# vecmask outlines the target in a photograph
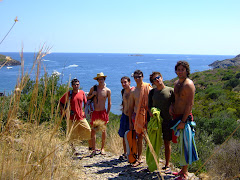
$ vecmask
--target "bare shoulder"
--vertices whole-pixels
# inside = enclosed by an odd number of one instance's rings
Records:
[[[178,82],[179,80],[176,80],[174,83],[174,87]]]
[[[108,95],[109,94],[110,95],[111,94],[111,90],[107,87],[105,87],[104,89],[105,93],[106,91]]]
[[[188,89],[194,89],[195,91],[195,86],[192,80],[188,78],[187,78],[184,84],[184,87]]]

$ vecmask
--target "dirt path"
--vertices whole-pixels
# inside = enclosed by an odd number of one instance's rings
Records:
[[[82,147],[78,147],[78,155],[73,157],[73,163],[77,165],[81,171],[81,177],[79,178],[86,180],[92,180],[121,179],[127,180],[144,179],[159,179],[159,174],[157,171],[151,172],[146,172],[147,166],[145,159],[143,159],[143,163],[137,167],[131,167],[127,161],[122,161],[118,160],[119,156],[114,155],[110,152],[106,152],[106,155],[102,155],[98,154],[92,158],[89,157],[90,152],[88,151],[87,147],[81,146]],[[166,179],[172,179],[177,178],[173,175],[167,175],[163,173],[162,174],[165,180]],[[200,179],[196,177],[195,177],[191,179]],[[193,176],[192,172],[189,177]]]

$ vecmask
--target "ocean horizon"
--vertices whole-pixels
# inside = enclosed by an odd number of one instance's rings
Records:
[[[111,112],[115,114],[121,114],[120,108],[121,100],[121,91],[122,87],[120,82],[121,76],[129,76],[131,80],[131,86],[136,86],[135,82],[131,75],[135,70],[140,69],[144,75],[144,82],[150,83],[149,76],[153,71],[160,71],[164,80],[170,80],[176,77],[174,69],[176,62],[180,60],[184,60],[189,61],[191,73],[212,69],[208,65],[217,60],[222,60],[236,57],[233,55],[202,55],[180,54],[152,54],[120,53],[63,53],[57,52],[49,54],[43,58],[42,63],[49,75],[53,73],[59,74],[60,78],[60,83],[67,83],[69,79],[77,77],[80,81],[80,87],[87,93],[93,85],[97,84],[97,81],[93,79],[98,73],[102,72],[107,76],[106,81],[107,87],[111,89],[111,93],[112,105]],[[4,92],[8,94],[12,92],[15,86],[21,70],[21,66],[12,66],[12,68],[3,67],[0,71],[1,72],[0,79],[0,92]],[[34,53],[26,52],[23,53],[24,61],[24,68],[25,72],[29,72],[31,70],[34,60]],[[21,61],[19,53],[15,52],[0,52],[2,54],[10,57],[16,60]],[[31,76],[35,77],[35,72],[34,70]],[[44,74],[43,67],[40,75]]]

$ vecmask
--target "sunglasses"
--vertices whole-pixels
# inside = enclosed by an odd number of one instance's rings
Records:
[[[134,76],[134,79],[139,79],[143,76]]]
[[[74,86],[79,86],[81,84],[71,84]]]
[[[162,77],[158,76],[154,78],[153,81],[154,82]]]

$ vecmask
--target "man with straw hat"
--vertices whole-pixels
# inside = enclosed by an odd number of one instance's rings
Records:
[[[60,102],[60,109],[63,116],[66,115],[67,119],[67,136],[70,141],[74,152],[76,150],[73,146],[73,141],[76,140],[89,140],[89,143],[91,143],[91,129],[85,117],[85,115],[83,111],[83,103],[85,107],[85,105],[87,101],[87,99],[83,90],[79,90],[80,84],[78,79],[74,78],[71,82],[71,83],[73,90],[71,90],[67,92],[61,97]]]
[[[93,99],[94,105],[94,110],[91,117],[91,121],[90,123],[92,127],[91,135],[92,141],[92,150],[93,150],[90,156],[91,158],[96,155],[96,131],[100,129],[102,132],[102,143],[100,155],[105,155],[104,147],[106,138],[106,124],[108,123],[109,119],[109,115],[111,107],[111,91],[110,89],[106,87],[105,80],[107,76],[105,76],[102,71],[101,73],[96,74],[98,75],[92,79],[99,81],[98,82],[97,88],[95,91],[93,86],[92,88],[91,88],[87,97],[88,100]],[[108,100],[107,110],[106,111],[105,105],[107,98]]]

